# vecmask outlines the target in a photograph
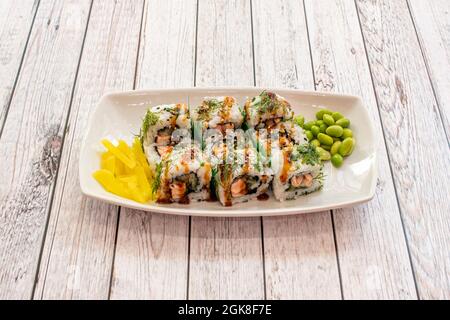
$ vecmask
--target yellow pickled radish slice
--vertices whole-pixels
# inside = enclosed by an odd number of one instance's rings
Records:
[[[110,192],[125,198],[130,198],[130,194],[129,193],[122,183],[119,182],[110,171],[104,169],[100,169],[93,173],[93,177],[104,187],[104,189]]]
[[[117,177],[117,179],[121,182],[128,184],[130,183],[133,184],[137,185],[138,184],[138,180],[136,176],[137,175],[122,175]]]
[[[131,147],[130,148],[124,140],[118,140],[118,144],[117,148],[125,154],[128,158],[133,160],[136,161],[136,157]]]
[[[148,200],[140,189],[137,185],[133,185],[129,184],[128,187],[129,188],[132,199],[138,202],[144,203],[148,201]]]
[[[116,169],[116,157],[113,155],[111,154],[104,157],[102,157],[101,165],[101,169],[104,169],[109,171],[114,174]]]
[[[138,202],[145,203],[152,199],[153,194],[151,186],[153,175],[144,152],[141,145],[140,141],[137,137],[130,146],[123,140],[119,140],[117,146],[105,139],[101,141],[108,151],[101,154],[100,169],[93,173],[94,178],[108,191],[122,197],[134,200]]]
[[[136,165],[136,161],[123,152],[119,147],[115,147],[111,142],[105,139],[103,141],[102,139],[102,144],[113,154],[130,169],[133,169]]]
[[[151,187],[149,181],[148,181],[143,168],[141,167],[143,166],[136,166],[135,171],[135,173],[137,177],[138,184],[146,200],[149,200],[151,196]]]
[[[141,164],[148,179],[152,179],[153,178],[153,174],[148,164],[147,158],[146,157],[143,151],[142,146],[140,140],[136,137],[133,142],[132,147],[132,149],[136,157],[137,161]]]

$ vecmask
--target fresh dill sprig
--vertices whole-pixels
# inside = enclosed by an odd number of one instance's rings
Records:
[[[291,159],[295,161],[301,158],[302,162],[302,163],[310,165],[315,165],[320,163],[320,156],[316,149],[317,148],[313,145],[308,143],[304,143],[296,147],[291,155]]]
[[[265,91],[264,91],[260,93],[260,100],[258,108],[258,112],[261,113],[271,112],[274,110],[278,109],[279,107],[283,107],[283,103],[278,100],[276,94],[271,92]]]
[[[152,193],[155,194],[159,188],[161,180],[162,167],[163,163],[161,162],[157,164],[155,171],[155,177],[152,184]]]
[[[220,108],[222,103],[216,99],[211,99],[203,102],[201,106],[199,107],[197,112],[199,120],[208,121],[210,120],[211,113]]]
[[[246,112],[245,108],[244,108],[240,106],[239,105],[239,110],[241,114],[243,119],[246,119]]]
[[[269,111],[273,108],[274,102],[270,94],[266,91],[264,91],[260,93],[261,101],[258,110],[261,113],[265,113]]]
[[[324,180],[324,179],[326,176],[324,173],[322,168],[321,168],[318,174],[314,179],[320,181],[322,184]]]
[[[143,120],[141,129],[140,136],[141,144],[143,144],[143,138],[146,134],[150,127],[155,125],[159,120],[159,116],[158,114],[153,112],[149,109],[146,114]]]

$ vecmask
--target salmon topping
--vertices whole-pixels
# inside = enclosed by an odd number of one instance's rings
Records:
[[[294,176],[291,180],[291,185],[296,188],[300,187],[302,185],[303,179],[303,175],[297,175],[299,176]]]
[[[232,183],[231,188],[231,193],[232,197],[236,198],[244,195],[247,193],[247,189],[246,184],[243,179],[238,179]]]
[[[186,184],[181,182],[177,182],[170,184],[170,188],[173,201],[174,200],[179,200],[183,198],[186,192]]]
[[[313,178],[311,174],[307,174],[303,176],[303,179],[302,186],[309,188],[307,187],[311,187],[313,180]]]
[[[304,174],[306,175],[301,175],[295,176],[291,178],[291,185],[295,188],[297,188],[302,187],[307,188],[311,187],[313,180],[313,176],[310,174]]]

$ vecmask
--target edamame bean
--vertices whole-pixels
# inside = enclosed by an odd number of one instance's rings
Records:
[[[332,111],[326,109],[322,109],[316,113],[316,119],[318,120],[322,120],[324,115],[324,114],[328,114],[331,115],[332,113]]]
[[[315,126],[312,126],[310,131],[312,132],[315,137],[320,133],[320,130],[318,126],[314,125]]]
[[[331,125],[333,126],[329,126],[326,130],[326,132],[329,136],[336,137],[341,137],[343,133],[343,128],[341,126],[335,125]]]
[[[335,141],[332,146],[330,151],[332,156],[333,155],[334,155],[338,153],[339,149],[340,146],[342,142],[340,141]]]
[[[319,127],[321,133],[325,133],[327,128],[329,127],[327,125],[323,123],[323,125],[322,123]]]
[[[329,126],[331,126],[335,124],[335,122],[332,116],[328,114],[324,114],[323,117],[323,119],[324,123],[328,125]]]
[[[345,128],[344,130],[343,128],[343,133],[341,137],[343,139],[350,138],[348,137],[353,137],[353,133],[351,129]]]
[[[310,143],[316,147],[320,147],[320,141],[317,139],[313,139]]]
[[[323,123],[324,124],[323,120],[317,120],[316,123],[316,125],[320,127]]]
[[[353,138],[346,138],[341,144],[338,151],[340,155],[344,157],[350,155],[353,150],[352,150],[354,147],[354,142]],[[320,139],[319,140],[320,142]]]
[[[321,145],[322,148],[328,151],[330,151],[331,150],[331,146],[327,145]]]
[[[303,127],[305,130],[311,130],[311,128],[314,124],[315,126],[315,121],[309,121],[305,123]]]
[[[336,121],[336,125],[338,125],[342,127],[343,128],[348,128],[350,125],[350,121],[346,118],[342,118]]]
[[[339,154],[335,154],[331,157],[331,161],[334,167],[338,168],[342,166],[344,160],[342,156]]]
[[[301,127],[303,127],[305,119],[303,116],[299,115],[294,118],[295,123]]]
[[[333,112],[332,115],[333,119],[336,121],[343,118],[345,117],[339,112]]]
[[[334,143],[333,138],[323,133],[319,133],[317,136],[318,140],[324,145],[328,145],[330,146]]]
[[[314,137],[311,131],[307,130],[306,132],[305,130],[305,134],[309,141],[311,141]]]
[[[356,140],[353,138],[352,137],[353,142],[352,146],[348,154],[346,155],[349,156],[353,153],[353,152],[356,145]]]
[[[321,147],[320,147],[316,148],[316,149],[319,154],[319,156],[322,161],[327,161],[331,159],[331,157],[330,153]]]

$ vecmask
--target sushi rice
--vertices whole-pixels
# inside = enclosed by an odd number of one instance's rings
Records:
[[[198,144],[194,143],[193,144],[180,146],[180,145],[175,146],[172,151],[161,163],[161,169],[156,180],[161,182],[157,188],[157,201],[161,203],[168,203],[172,202],[187,203],[193,200],[207,200],[211,198],[210,189],[210,184],[212,172],[210,163],[204,157]]]
[[[150,165],[155,169],[156,164],[160,162],[167,154],[171,152],[174,146],[180,143],[190,143],[191,139],[191,122],[187,105],[183,104],[156,105],[148,110],[144,118],[141,130],[141,141]]]

